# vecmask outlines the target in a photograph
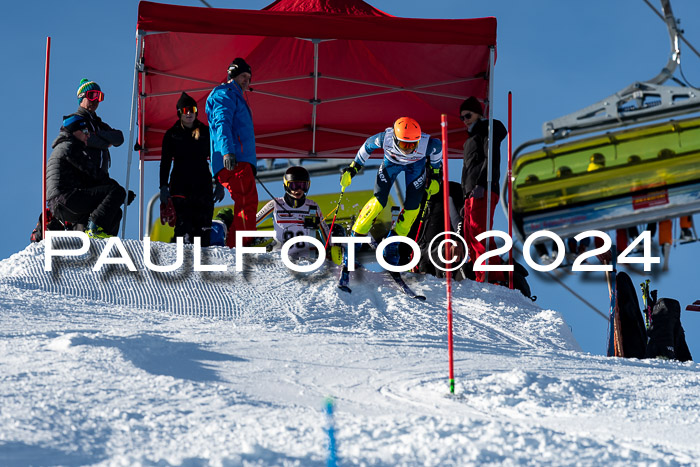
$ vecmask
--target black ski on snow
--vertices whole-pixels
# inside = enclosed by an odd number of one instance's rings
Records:
[[[399,272],[388,271],[390,275],[395,282],[399,287],[403,293],[410,297],[422,301],[426,301],[426,296],[415,293],[405,282]]]
[[[427,297],[416,293],[405,283],[400,273],[397,272],[387,271],[397,285],[401,292],[410,297],[421,301],[425,301]],[[343,265],[341,269],[340,275],[337,286],[341,290],[348,293],[353,292],[349,286],[349,271],[347,265]],[[356,268],[365,266],[357,262],[355,264]],[[376,246],[376,241],[373,245]]]
[[[426,297],[422,295],[415,293],[405,282],[403,278],[399,272],[387,271],[402,292],[410,297],[418,300],[425,301]],[[376,250],[378,246],[378,243],[374,237],[370,234],[369,236],[371,240],[369,245],[372,249]]]

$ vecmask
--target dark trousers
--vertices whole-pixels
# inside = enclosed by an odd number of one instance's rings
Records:
[[[184,237],[186,242],[191,243],[193,242],[194,237],[201,237],[201,245],[205,247],[210,245],[210,236],[214,207],[212,195],[208,190],[206,193],[200,194],[172,195],[173,205],[175,209],[176,213],[175,237]]]
[[[76,224],[87,224],[88,220],[92,220],[95,224],[103,229],[109,235],[118,235],[119,226],[122,216],[121,205],[125,202],[126,192],[115,180],[110,180],[110,183],[89,188],[75,189],[64,196],[60,196],[53,204],[52,210],[55,217],[62,221],[66,221]]]

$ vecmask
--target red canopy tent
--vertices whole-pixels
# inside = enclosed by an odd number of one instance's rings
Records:
[[[365,138],[391,125],[399,116],[410,116],[418,120],[424,132],[440,137],[440,114],[447,113],[455,133],[449,144],[452,157],[458,157],[466,135],[457,117],[459,103],[470,94],[489,103],[495,57],[496,19],[418,19],[393,17],[360,0],[278,0],[261,11],[218,9],[177,6],[142,1],[138,8],[137,46],[131,141],[133,147],[134,114],[138,119],[142,186],[144,161],[159,160],[163,134],[176,121],[175,104],[181,92],[185,91],[197,100],[202,120],[206,98],[213,87],[224,81],[228,64],[239,55],[252,66],[253,90],[247,94],[255,125],[258,158],[322,158],[353,157]]]

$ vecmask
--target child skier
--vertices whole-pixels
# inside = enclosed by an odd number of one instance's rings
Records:
[[[329,234],[329,229],[322,216],[320,208],[316,202],[306,197],[310,184],[310,177],[308,171],[300,165],[288,168],[283,178],[285,193],[283,197],[275,198],[270,201],[257,213],[256,221],[258,225],[272,215],[274,220],[275,236],[276,243],[274,249],[281,249],[285,242],[296,236],[308,236],[316,238],[316,233],[320,229],[322,233],[322,242]],[[315,256],[317,251],[315,247],[306,242],[297,242],[289,251],[289,256],[295,258]]]

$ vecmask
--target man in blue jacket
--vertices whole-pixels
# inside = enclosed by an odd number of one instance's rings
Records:
[[[224,187],[228,190],[234,202],[234,218],[227,239],[227,246],[235,247],[235,230],[256,230],[256,219],[258,199],[255,177],[257,163],[255,145],[255,139],[251,111],[242,92],[248,91],[252,75],[251,67],[241,58],[236,58],[228,68],[228,78],[227,82],[214,88],[207,99],[206,110],[210,131],[211,156],[210,164],[215,186],[215,201],[220,202],[224,197]],[[250,243],[253,239],[247,239],[246,244]]]

